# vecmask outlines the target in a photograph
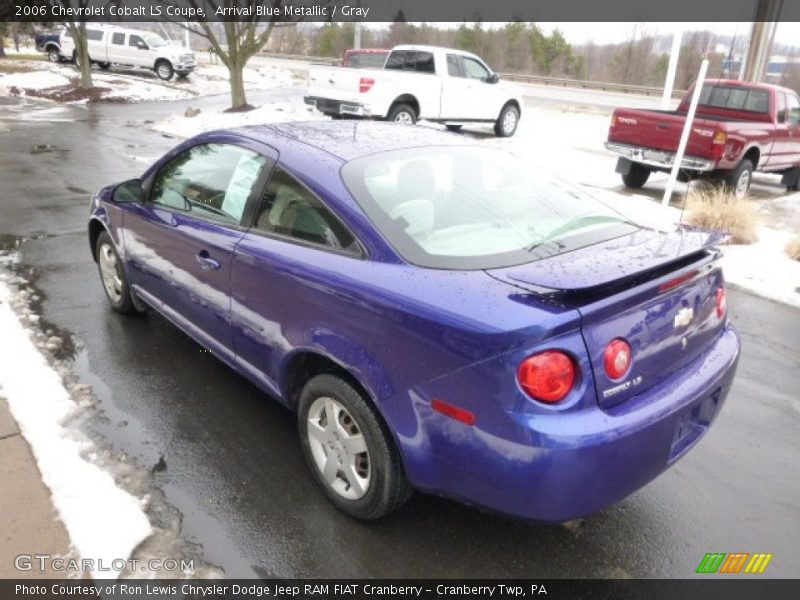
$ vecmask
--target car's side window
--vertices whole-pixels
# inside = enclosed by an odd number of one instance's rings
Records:
[[[101,30],[87,29],[86,32],[87,39],[93,41],[97,41],[102,40],[103,36],[103,31]]]
[[[134,47],[147,47],[142,37],[138,35],[130,34],[128,45]]]
[[[777,121],[780,123],[785,123],[787,115],[786,112],[786,95],[780,92],[776,92],[777,104]]]
[[[358,252],[358,246],[353,236],[341,222],[315,195],[296,179],[280,167],[275,168],[255,218],[254,229],[324,246],[338,250]]]
[[[800,101],[795,94],[788,94],[787,99],[787,108],[788,122],[794,125],[800,124]]]
[[[468,57],[464,57],[463,60],[466,77],[470,79],[475,79],[485,81],[488,79],[490,74],[486,67],[476,60]]]
[[[125,41],[125,34],[120,32],[117,32],[113,33],[111,43],[117,45],[124,45]]]
[[[268,159],[261,155],[241,147],[227,144],[201,144],[188,149],[173,159],[159,171],[152,183],[149,199],[152,203],[190,213],[193,217],[237,225],[241,223],[246,203],[251,194]]]
[[[448,75],[452,77],[465,77],[462,60],[460,56],[452,54],[447,54],[446,59],[448,71]]]

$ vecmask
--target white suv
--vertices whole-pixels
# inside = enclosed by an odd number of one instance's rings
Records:
[[[195,68],[195,57],[192,51],[182,46],[171,44],[153,32],[109,26],[104,27],[87,26],[88,53],[91,61],[106,69],[115,64],[143,67],[154,70],[158,77],[164,80],[170,80],[175,73],[180,77],[187,77]]]

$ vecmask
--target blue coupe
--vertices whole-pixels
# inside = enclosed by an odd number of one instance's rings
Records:
[[[506,152],[445,132],[373,122],[335,121],[250,127],[201,134],[176,147],[137,179],[104,188],[93,197],[88,230],[91,250],[111,306],[122,313],[157,311],[253,383],[297,413],[301,444],[311,472],[334,505],[360,519],[375,519],[400,506],[414,489],[524,518],[558,522],[597,511],[639,489],[682,457],[707,431],[729,392],[739,353],[739,339],[727,319],[717,234],[685,227],[666,233],[640,227],[600,201]]]

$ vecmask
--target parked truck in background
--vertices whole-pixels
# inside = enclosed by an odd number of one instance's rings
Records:
[[[754,170],[783,174],[782,182],[791,190],[797,190],[800,177],[800,99],[795,91],[774,85],[730,80],[707,80],[701,90],[697,110],[681,165],[683,178],[703,176],[717,178],[740,197],[748,192]],[[618,155],[617,169],[626,187],[639,188],[645,184],[651,172],[671,170],[677,151],[694,87],[687,91],[676,110],[650,110],[622,108],[614,110],[605,147]]]
[[[444,123],[450,130],[459,130],[464,124],[479,123],[493,124],[496,135],[504,137],[514,135],[521,115],[522,100],[521,92],[517,86],[501,80],[477,55],[457,50],[429,46],[401,45],[391,50],[382,69],[359,69],[324,66],[312,66],[309,71],[309,82],[306,103],[335,118],[350,117],[381,119],[410,124],[422,119]]]
[[[46,53],[49,61],[55,63],[71,60],[73,55],[74,47],[73,41],[69,33],[66,28],[62,28],[56,31],[44,32],[35,33],[34,40],[36,50]]]
[[[87,26],[86,30],[89,56],[92,62],[97,64],[102,68],[109,68],[111,64],[116,64],[146,68],[154,71],[160,79],[169,80],[176,74],[180,77],[186,77],[195,69],[195,57],[192,51],[182,46],[169,43],[158,35],[147,31],[110,26]]]

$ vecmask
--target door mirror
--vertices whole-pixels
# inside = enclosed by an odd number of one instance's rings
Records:
[[[138,43],[137,41],[137,47],[141,50],[148,50],[149,48],[147,44],[143,41],[139,41]]]
[[[144,195],[141,180],[137,179],[133,179],[122,183],[115,189],[112,195],[112,200],[115,202],[144,202]]]
[[[486,82],[491,84],[495,84],[499,82],[500,79],[498,74],[497,73],[493,73],[487,77]]]

